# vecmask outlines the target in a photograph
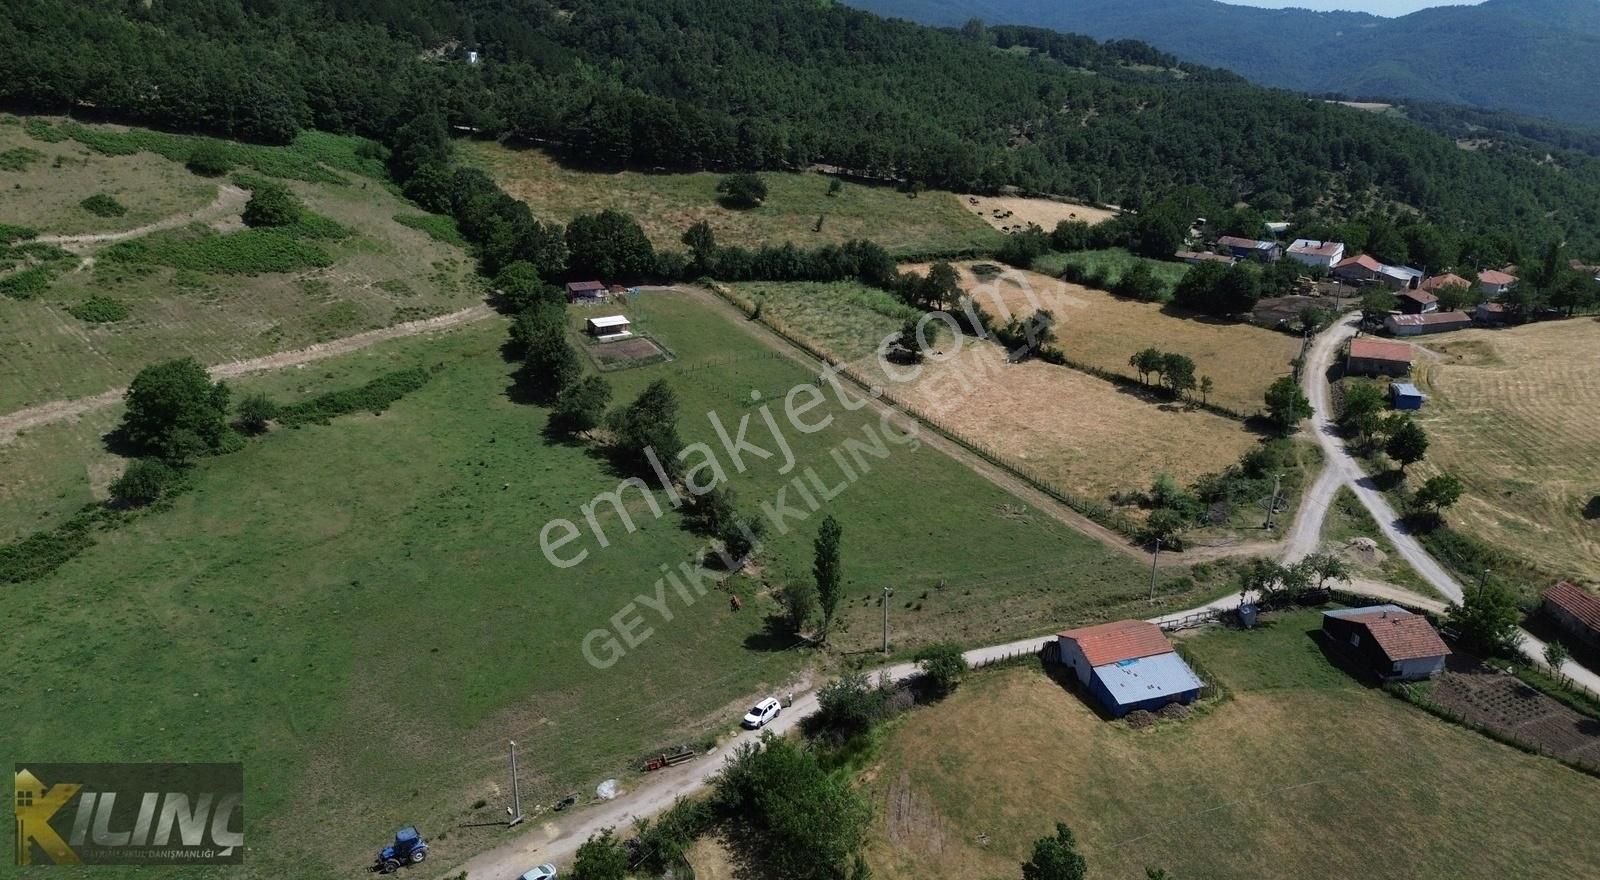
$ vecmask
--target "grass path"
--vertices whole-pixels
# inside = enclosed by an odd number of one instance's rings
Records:
[[[75,235],[57,235],[41,236],[32,240],[37,243],[57,245],[69,249],[126,240],[161,231],[183,227],[195,222],[212,222],[240,215],[249,199],[249,192],[231,184],[220,185],[216,199],[208,205],[200,209],[175,215],[135,228],[116,232]]]
[[[377,329],[336,340],[250,359],[227,362],[208,368],[213,378],[223,379],[264,371],[305,364],[353,352],[380,342],[441,330],[490,318],[496,314],[488,305],[478,304],[452,313]],[[0,444],[9,441],[21,432],[82,415],[120,401],[127,388],[118,387],[88,397],[54,401],[0,416]]]

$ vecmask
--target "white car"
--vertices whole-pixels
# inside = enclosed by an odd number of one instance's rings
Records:
[[[518,880],[554,880],[557,876],[557,868],[552,864],[543,864],[530,869],[521,875]]]
[[[769,697],[760,701],[742,718],[742,726],[748,729],[760,729],[777,717],[781,712],[781,705],[776,698]]]

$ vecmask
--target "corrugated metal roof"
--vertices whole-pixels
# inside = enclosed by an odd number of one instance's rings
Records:
[[[600,328],[622,326],[626,326],[630,324],[629,319],[624,316],[618,315],[616,316],[607,316],[590,318],[589,323],[594,326]]]
[[[1172,650],[1171,644],[1158,626],[1143,620],[1125,620],[1060,632],[1059,637],[1075,641],[1091,667],[1168,652]]]
[[[1340,242],[1303,239],[1298,239],[1289,247],[1289,252],[1307,255],[1331,257],[1343,252],[1344,244]]]
[[[1333,617],[1343,619],[1358,617],[1369,613],[1386,612],[1405,614],[1412,614],[1405,609],[1393,604],[1380,605],[1354,608],[1337,609],[1324,612],[1324,617]]]
[[[1177,653],[1169,650],[1165,653],[1095,666],[1093,672],[1118,705],[1127,705],[1163,697],[1174,696],[1201,688],[1203,684]]]
[[[1562,581],[1543,593],[1544,600],[1564,610],[1575,617],[1591,630],[1600,633],[1600,598],[1568,581]]]

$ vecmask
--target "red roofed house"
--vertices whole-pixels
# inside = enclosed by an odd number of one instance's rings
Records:
[[[1240,259],[1253,259],[1263,262],[1274,262],[1282,258],[1283,246],[1273,241],[1245,239],[1235,236],[1222,236],[1217,241],[1218,249]]]
[[[1345,373],[1355,375],[1374,375],[1403,376],[1410,370],[1413,360],[1412,347],[1407,343],[1364,337],[1351,340]]]
[[[1470,281],[1458,275],[1451,273],[1447,273],[1439,275],[1432,276],[1421,282],[1418,289],[1436,294],[1441,290],[1451,287],[1458,287],[1470,290],[1473,285]]]
[[[596,303],[604,300],[608,289],[602,282],[596,281],[569,282],[565,286],[568,303]]]
[[[1542,596],[1542,609],[1563,628],[1578,638],[1600,649],[1600,598],[1571,582],[1563,581],[1548,589]]]
[[[1478,274],[1478,285],[1481,292],[1487,297],[1494,298],[1502,296],[1515,288],[1518,282],[1517,277],[1502,271],[1492,269],[1483,271]]]
[[[1474,313],[1474,319],[1481,324],[1493,325],[1504,324],[1507,320],[1507,309],[1503,303],[1493,302],[1487,302],[1478,304]]]
[[[1451,652],[1427,619],[1394,605],[1381,605],[1375,607],[1343,609],[1323,613],[1322,631],[1331,646],[1341,651],[1365,671],[1382,680],[1410,681],[1429,678],[1443,669],[1445,659]]]
[[[1173,702],[1190,703],[1197,697],[1203,684],[1176,653],[1159,626],[1145,621],[1125,620],[1061,632],[1057,635],[1061,662],[1074,670],[1079,680],[1112,717],[1120,717],[1136,709],[1155,711]]]
[[[1431,293],[1420,290],[1404,290],[1397,294],[1402,312],[1406,314],[1424,314],[1438,311],[1438,297]]]
[[[1383,265],[1373,258],[1366,255],[1361,255],[1341,261],[1333,266],[1332,273],[1335,277],[1345,282],[1358,283],[1364,283],[1376,280],[1380,277]]]

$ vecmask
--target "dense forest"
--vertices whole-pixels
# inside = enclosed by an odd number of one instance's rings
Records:
[[[1492,0],[1446,3],[1398,17],[1288,7],[1267,9],[1219,0],[845,0],[857,8],[937,26],[956,27],[974,17],[990,23],[1023,24],[1076,32],[1103,39],[1126,38],[1141,40],[1195,62],[1227,68],[1258,83],[1316,93],[1333,91],[1356,96],[1471,105],[1482,109],[1507,110],[1600,127],[1600,92],[1596,92],[1594,58],[1600,55],[1600,0]]]
[[[1600,161],[1575,150],[1545,154],[1491,144],[1472,152],[1408,122],[1244,84],[1230,73],[1187,67],[1136,42],[1103,44],[1020,27],[940,32],[812,0],[457,0],[39,0],[0,8],[0,101],[16,109],[87,114],[270,142],[285,142],[305,127],[354,132],[389,140],[421,110],[438,110],[457,130],[546,144],[584,162],[663,168],[777,168],[829,163],[867,174],[953,189],[990,191],[1007,184],[1141,209],[1181,186],[1199,186],[1224,205],[1242,201],[1269,213],[1332,221],[1379,212],[1400,216],[1416,211],[1458,235],[1492,230],[1531,248],[1562,239],[1580,254],[1600,254]]]

